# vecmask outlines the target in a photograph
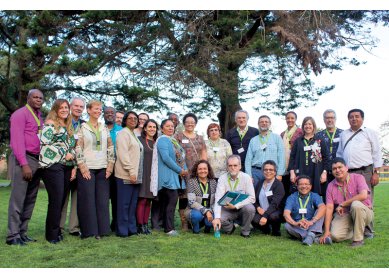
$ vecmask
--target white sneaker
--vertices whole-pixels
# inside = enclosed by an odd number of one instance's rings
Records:
[[[180,234],[175,230],[170,230],[172,231],[165,233],[169,236],[177,236]]]

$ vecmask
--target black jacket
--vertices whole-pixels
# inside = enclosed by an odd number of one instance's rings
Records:
[[[278,181],[280,180],[275,179],[270,189],[271,192],[272,190],[273,195],[267,197],[269,203],[269,207],[262,216],[268,219],[270,215],[274,212],[279,211],[282,213],[282,201],[285,194],[284,188],[282,182]],[[255,190],[255,197],[256,197],[254,205],[255,209],[257,209],[257,207],[261,207],[259,203],[259,195],[263,185],[263,181],[262,183],[258,183],[258,184]]]

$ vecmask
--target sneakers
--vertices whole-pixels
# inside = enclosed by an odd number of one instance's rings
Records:
[[[364,234],[364,238],[367,239],[373,239],[374,238],[374,234],[370,232],[365,232]]]
[[[302,242],[302,244],[310,246],[313,244],[316,237],[314,233],[310,232],[308,232],[307,236],[305,238]]]
[[[168,236],[172,236],[172,237],[180,235],[179,234],[176,230],[172,230],[166,233]]]

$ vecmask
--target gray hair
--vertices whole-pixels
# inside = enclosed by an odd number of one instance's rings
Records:
[[[70,103],[71,106],[75,100],[79,100],[83,102],[85,107],[86,102],[84,101],[86,100],[80,97],[75,97],[73,98],[72,99]]]
[[[336,118],[336,112],[332,109],[328,109],[324,111],[323,114],[323,119],[325,119],[326,114],[329,113],[334,113],[335,120]]]
[[[238,159],[240,165],[242,165],[241,162],[241,157],[240,156],[236,154],[231,154],[233,155],[228,156],[226,163],[228,167],[228,164],[229,160],[234,158]]]
[[[245,110],[239,110],[235,112],[235,113],[234,119],[236,120],[238,112],[239,113],[245,113],[247,117],[247,120],[249,120],[249,113]]]
[[[103,111],[105,113],[107,109],[112,109],[116,115],[116,109],[114,107],[108,106],[104,106]]]

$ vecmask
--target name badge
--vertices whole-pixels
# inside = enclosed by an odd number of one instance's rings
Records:
[[[263,144],[259,147],[263,150],[266,149],[267,145],[268,144]]]
[[[268,197],[273,195],[273,192],[271,191],[268,191],[264,194]]]
[[[218,152],[220,150],[219,147],[213,147],[213,151],[216,152]]]
[[[96,151],[95,153],[95,157],[96,159],[100,159],[104,157],[104,155],[103,151]]]
[[[339,138],[334,138],[333,141],[333,143],[337,143],[340,142],[340,138],[338,137]]]
[[[239,153],[243,153],[245,151],[243,147],[241,148],[240,148],[236,151]]]
[[[304,151],[307,151],[311,150],[311,146],[304,146]]]
[[[189,140],[188,139],[184,139],[183,138],[182,143],[186,143],[184,144],[189,143]]]
[[[202,198],[204,199],[208,199],[209,198],[209,194],[203,194]]]
[[[77,140],[79,139],[77,134],[74,134],[74,139]]]
[[[305,208],[300,208],[299,210],[299,214],[306,214],[307,213],[307,209]]]

